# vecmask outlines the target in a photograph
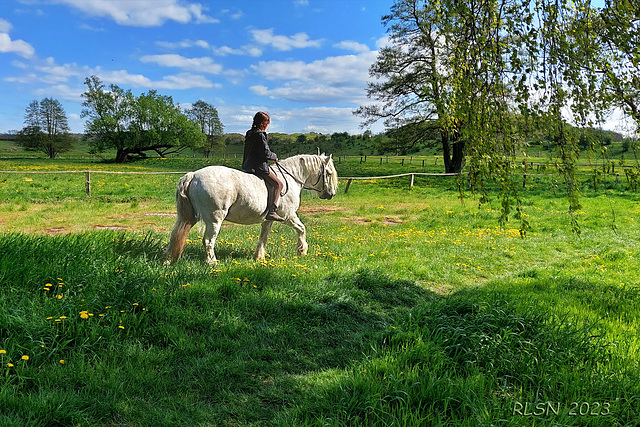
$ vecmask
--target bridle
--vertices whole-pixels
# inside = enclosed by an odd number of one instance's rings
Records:
[[[293,175],[284,167],[278,162],[275,162],[275,166],[277,167],[284,178],[285,184],[285,188],[281,194],[281,197],[284,197],[287,193],[289,189],[288,181],[285,176],[285,173],[291,177],[296,183],[300,185],[303,189],[315,191],[319,193],[323,192],[325,187],[325,171],[326,167],[324,163],[321,161],[322,168],[317,180],[313,185],[313,187],[308,187],[304,185],[305,183],[301,181]],[[322,191],[315,188],[322,178]]]

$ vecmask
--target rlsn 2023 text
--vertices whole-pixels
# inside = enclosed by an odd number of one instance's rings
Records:
[[[611,415],[611,404],[608,402],[573,402],[566,404],[559,402],[546,401],[542,402],[524,402],[514,401],[512,415],[526,417],[541,417],[545,416],[558,415],[567,411],[567,415],[572,416],[604,416]]]

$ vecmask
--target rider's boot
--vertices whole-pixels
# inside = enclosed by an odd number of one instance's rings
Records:
[[[276,213],[277,207],[275,203],[274,203],[269,206],[268,212],[265,218],[268,221],[275,221],[282,222],[285,220]]]

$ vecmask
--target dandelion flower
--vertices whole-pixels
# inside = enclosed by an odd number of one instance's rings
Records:
[[[121,329],[125,329],[125,327],[121,325],[117,326]]]
[[[28,359],[29,361],[29,356],[27,355],[23,355],[21,358],[21,360],[27,361]]]
[[[15,366],[11,363],[7,363],[7,367],[11,368],[11,367]]]
[[[6,354],[6,350],[2,349],[0,350],[0,354]]]

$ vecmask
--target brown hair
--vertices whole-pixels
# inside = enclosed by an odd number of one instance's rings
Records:
[[[253,127],[260,127],[263,123],[268,122],[270,122],[270,117],[267,113],[263,112],[259,112],[257,113],[256,113],[253,119]]]

